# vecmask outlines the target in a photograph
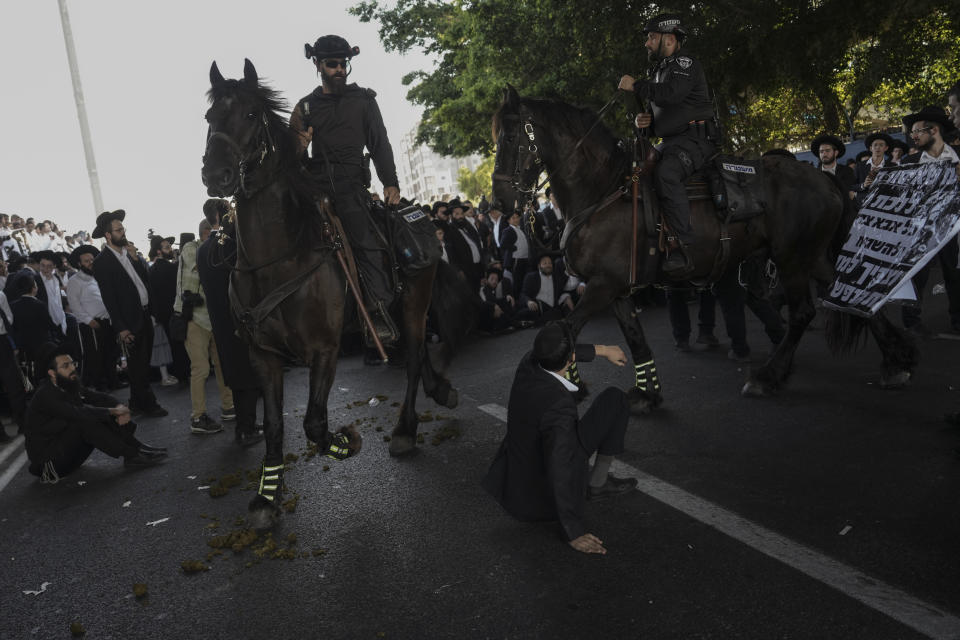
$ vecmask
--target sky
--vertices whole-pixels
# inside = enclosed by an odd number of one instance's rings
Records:
[[[315,69],[303,54],[303,45],[332,32],[361,48],[348,81],[374,88],[395,153],[401,136],[417,124],[422,110],[408,102],[401,77],[412,70],[432,70],[433,62],[424,55],[386,53],[379,41],[376,24],[363,24],[346,12],[353,0],[281,0],[274,2],[243,0],[163,0],[68,0],[68,8],[105,210],[125,209],[127,236],[145,252],[148,227],[165,237],[197,229],[207,195],[199,176],[206,132],[204,117],[211,61],[216,61],[225,78],[242,77],[244,57],[251,59],[260,75],[293,104],[319,84]],[[1,0],[0,5],[0,131],[0,212],[55,221],[69,232],[93,229],[96,216],[84,155],[57,0]]]

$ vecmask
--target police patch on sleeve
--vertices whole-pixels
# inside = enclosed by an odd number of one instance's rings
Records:
[[[687,69],[693,64],[693,60],[691,58],[684,56],[680,56],[676,58],[676,61],[681,68]]]

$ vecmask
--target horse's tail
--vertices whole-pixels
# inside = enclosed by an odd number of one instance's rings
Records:
[[[438,265],[434,281],[430,309],[430,317],[442,343],[443,369],[447,364],[468,334],[474,329],[480,313],[480,304],[478,296],[471,290],[456,268],[441,260]]]

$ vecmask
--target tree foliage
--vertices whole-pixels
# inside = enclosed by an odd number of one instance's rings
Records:
[[[702,61],[719,105],[719,114],[732,146],[741,151],[803,143],[822,131],[847,134],[856,129],[877,127],[925,104],[942,104],[945,91],[960,73],[960,3],[930,0],[872,0],[868,3],[845,0],[712,0],[680,5],[692,34],[685,46]],[[407,75],[408,98],[426,109],[417,137],[440,153],[458,155],[491,152],[490,121],[508,81],[524,95],[559,99],[598,109],[612,97],[620,74],[644,75],[648,66],[641,30],[648,17],[672,8],[634,0],[602,0],[592,3],[568,0],[398,0],[389,6],[377,0],[364,0],[350,10],[363,21],[377,21],[384,48],[400,52],[418,48],[436,57],[434,68]],[[630,97],[606,119],[607,125],[626,134],[635,105]]]
[[[466,167],[461,167],[458,171],[458,186],[460,193],[464,194],[467,198],[479,199],[481,195],[488,193],[491,185],[495,157],[491,154],[486,157],[476,169],[472,171]]]

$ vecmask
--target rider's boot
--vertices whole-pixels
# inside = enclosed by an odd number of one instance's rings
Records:
[[[672,277],[686,275],[694,271],[695,266],[688,254],[689,248],[689,243],[683,242],[678,242],[675,247],[669,248],[667,257],[664,261],[662,267],[665,274]]]
[[[381,300],[371,300],[367,302],[367,310],[370,317],[373,328],[377,336],[384,345],[395,345],[399,339],[399,332],[389,312]]]

